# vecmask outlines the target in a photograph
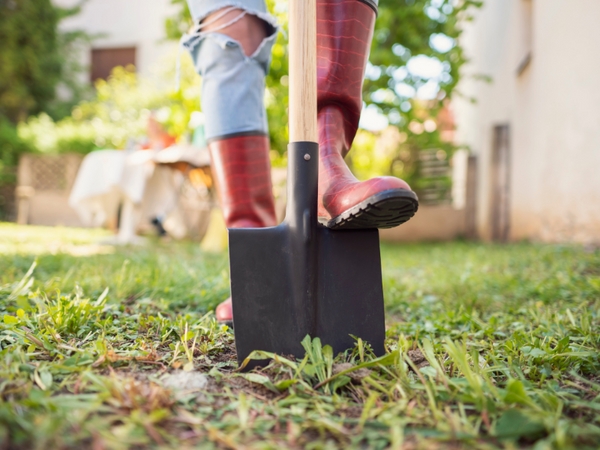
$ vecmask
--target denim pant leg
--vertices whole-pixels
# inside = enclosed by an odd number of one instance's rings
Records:
[[[246,10],[260,17],[264,20],[274,25],[272,17],[268,13],[266,6],[265,0],[187,0],[188,5],[192,16],[195,22],[198,22],[202,20],[211,13],[223,8],[233,6]],[[379,0],[356,0],[359,1],[365,1],[375,5],[377,8]]]
[[[187,0],[188,6],[194,22],[200,22],[211,13],[227,7],[236,7],[247,11],[252,14],[256,15],[267,22],[268,22],[275,26],[274,18],[268,13],[265,0]]]
[[[240,43],[226,35],[218,32],[200,32],[184,36],[182,43],[189,51],[192,57],[197,71],[203,78],[201,105],[205,116],[205,133],[208,141],[242,133],[247,134],[268,134],[268,126],[264,102],[265,78],[271,65],[271,51],[278,34],[275,19],[268,14],[264,0],[188,0],[190,10],[195,20],[200,21],[209,14],[220,9],[233,6],[243,9],[261,18],[273,26],[274,32],[265,38],[256,51],[250,56],[246,56]]]

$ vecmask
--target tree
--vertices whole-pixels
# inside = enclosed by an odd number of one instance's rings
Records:
[[[461,32],[460,22],[472,20],[470,13],[473,8],[480,7],[483,2],[474,0],[380,0],[378,17],[364,89],[364,97],[367,107],[383,114],[389,122],[400,131],[393,151],[387,153],[387,173],[406,179],[417,192],[436,185],[440,197],[448,196],[451,180],[446,176],[429,178],[422,175],[420,151],[436,148],[438,157],[449,158],[457,147],[445,137],[440,126],[453,127],[452,123],[442,123],[440,112],[446,109],[460,79],[460,68],[466,61],[459,40]],[[373,175],[365,170],[367,176]]]
[[[3,44],[0,48],[0,113],[15,123],[26,119],[29,114],[43,111],[55,96],[55,89],[61,74],[60,56],[58,50],[58,33],[57,29],[60,16],[57,9],[51,4],[50,0],[8,0],[0,4],[0,40]]]
[[[57,27],[63,18],[75,14],[79,11],[79,7],[68,9],[59,8],[53,5],[50,0],[5,0],[0,3],[0,79],[0,117],[7,119],[14,124],[24,120],[30,115],[46,112],[54,116],[70,114],[70,107],[63,107],[62,102],[57,100],[57,87],[61,82],[76,93],[80,93],[80,87],[75,83],[73,75],[79,68],[69,56],[69,48],[86,35],[82,32],[61,33]],[[79,100],[76,94],[66,102],[72,105]]]
[[[71,113],[71,107],[79,101],[85,90],[76,80],[77,72],[81,69],[70,49],[87,36],[80,31],[61,33],[58,28],[60,21],[64,18],[79,12],[79,7],[64,9],[56,7],[48,0],[0,0],[0,186],[15,183],[15,171],[13,167],[17,165],[20,154],[34,149],[20,138],[15,125],[26,120],[30,115],[45,112],[56,118],[63,117]],[[57,98],[57,88],[61,84],[71,95],[61,99]],[[0,197],[0,216],[6,200]]]

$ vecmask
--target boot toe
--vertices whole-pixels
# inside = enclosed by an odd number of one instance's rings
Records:
[[[233,320],[232,311],[232,301],[230,297],[226,300],[218,305],[215,311],[216,318],[218,322],[229,322]]]
[[[400,189],[411,191],[410,186],[404,181],[398,178],[387,176],[370,179],[366,181],[350,183],[346,183],[337,190],[335,184],[323,195],[323,203],[331,217],[335,217],[352,208],[371,197],[382,192]]]
[[[326,226],[333,229],[360,229],[391,228],[399,225],[409,220],[416,213],[418,206],[418,200],[416,194],[410,190],[410,186],[402,180],[394,177],[381,177],[362,182],[349,183],[337,190],[331,189],[323,196],[323,204],[332,217],[326,222]]]

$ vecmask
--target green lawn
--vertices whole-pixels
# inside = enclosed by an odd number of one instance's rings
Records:
[[[376,361],[361,341],[352,352],[336,357],[318,342],[304,341],[308,356],[302,361],[280,360],[261,372],[237,374],[232,332],[216,324],[210,312],[228,293],[227,255],[204,254],[194,243],[154,242],[144,247],[113,248],[96,244],[106,233],[102,231],[27,227],[0,223],[0,449],[250,448],[499,449],[600,448],[600,253],[575,246],[505,245],[462,243],[384,246],[382,251],[388,324],[388,356]]]

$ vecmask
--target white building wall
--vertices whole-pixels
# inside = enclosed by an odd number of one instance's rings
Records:
[[[454,102],[457,124],[457,142],[468,145],[478,157],[478,230],[483,239],[491,236],[491,166],[492,132],[495,125],[508,124],[511,128],[510,201],[510,239],[515,240],[526,238],[552,242],[600,242],[600,84],[597,80],[600,73],[600,27],[596,24],[600,14],[600,0],[486,0],[473,23],[466,24],[462,42],[470,62],[465,68],[465,77],[460,87],[462,93],[477,100],[476,105],[459,99]],[[532,61],[520,75],[516,71],[530,49]],[[527,35],[527,4],[532,4],[532,36]],[[487,75],[492,77],[492,83],[485,83],[468,76]]]
[[[62,24],[62,28],[66,30],[83,30],[92,35],[102,35],[93,41],[91,48],[109,48],[136,47],[136,64],[138,73],[147,76],[151,76],[158,63],[165,60],[165,56],[176,51],[177,43],[165,40],[165,19],[177,13],[177,8],[173,6],[169,0],[90,0],[84,4],[81,14],[65,19]],[[65,7],[73,7],[79,0],[52,0],[55,5]],[[90,63],[90,47],[82,50],[82,61],[87,67]]]

